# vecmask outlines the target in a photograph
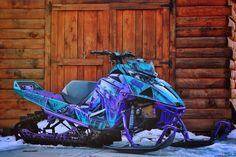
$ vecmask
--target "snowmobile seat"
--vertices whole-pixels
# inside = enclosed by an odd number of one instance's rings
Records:
[[[81,104],[87,100],[92,92],[95,88],[96,86],[96,82],[91,81],[75,80],[71,80],[64,88],[61,94],[64,99],[67,103],[74,104]]]

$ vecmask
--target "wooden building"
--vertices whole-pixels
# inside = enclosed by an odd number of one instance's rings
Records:
[[[148,60],[153,60],[160,77],[171,83],[177,90],[183,98],[187,108],[184,120],[191,131],[208,131],[213,128],[215,122],[220,119],[231,119],[231,113],[229,101],[230,96],[229,83],[230,78],[229,61],[232,53],[231,48],[227,48],[227,38],[231,31],[228,27],[228,18],[231,14],[231,8],[226,0],[0,0],[0,128],[11,127],[17,122],[19,117],[40,109],[14,95],[12,88],[14,79],[32,79],[36,81],[46,89],[56,92],[60,92],[65,84],[74,79],[97,80],[106,74],[110,68],[107,57],[96,57],[89,54],[90,50],[101,50],[106,49],[114,51],[134,51],[138,57],[142,57]]]

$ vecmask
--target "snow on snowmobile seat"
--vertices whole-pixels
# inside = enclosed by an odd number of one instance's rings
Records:
[[[84,99],[86,101],[91,92],[95,89],[96,85],[96,82],[91,81],[75,80],[71,80],[64,88],[61,94],[64,99],[67,103],[76,104],[81,104],[81,103]]]

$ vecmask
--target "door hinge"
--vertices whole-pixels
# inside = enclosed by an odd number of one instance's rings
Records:
[[[49,13],[50,12],[51,14],[52,10],[52,2],[50,0],[47,7]]]
[[[172,60],[171,59],[167,60],[168,61],[164,60],[160,61],[160,64],[166,64],[170,67],[168,68],[172,68]]]

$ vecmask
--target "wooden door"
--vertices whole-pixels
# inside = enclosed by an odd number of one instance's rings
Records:
[[[100,56],[94,56],[89,53],[92,50],[130,51],[135,53],[138,58],[144,58],[148,60],[152,60],[160,77],[168,81],[169,81],[170,76],[171,63],[169,59],[169,8],[151,4],[142,6],[138,5],[131,5],[123,3],[110,3],[106,4],[53,4],[52,10],[51,27],[51,90],[55,92],[61,91],[65,85],[71,80],[91,80],[95,81],[107,74],[110,69],[108,57]]]

